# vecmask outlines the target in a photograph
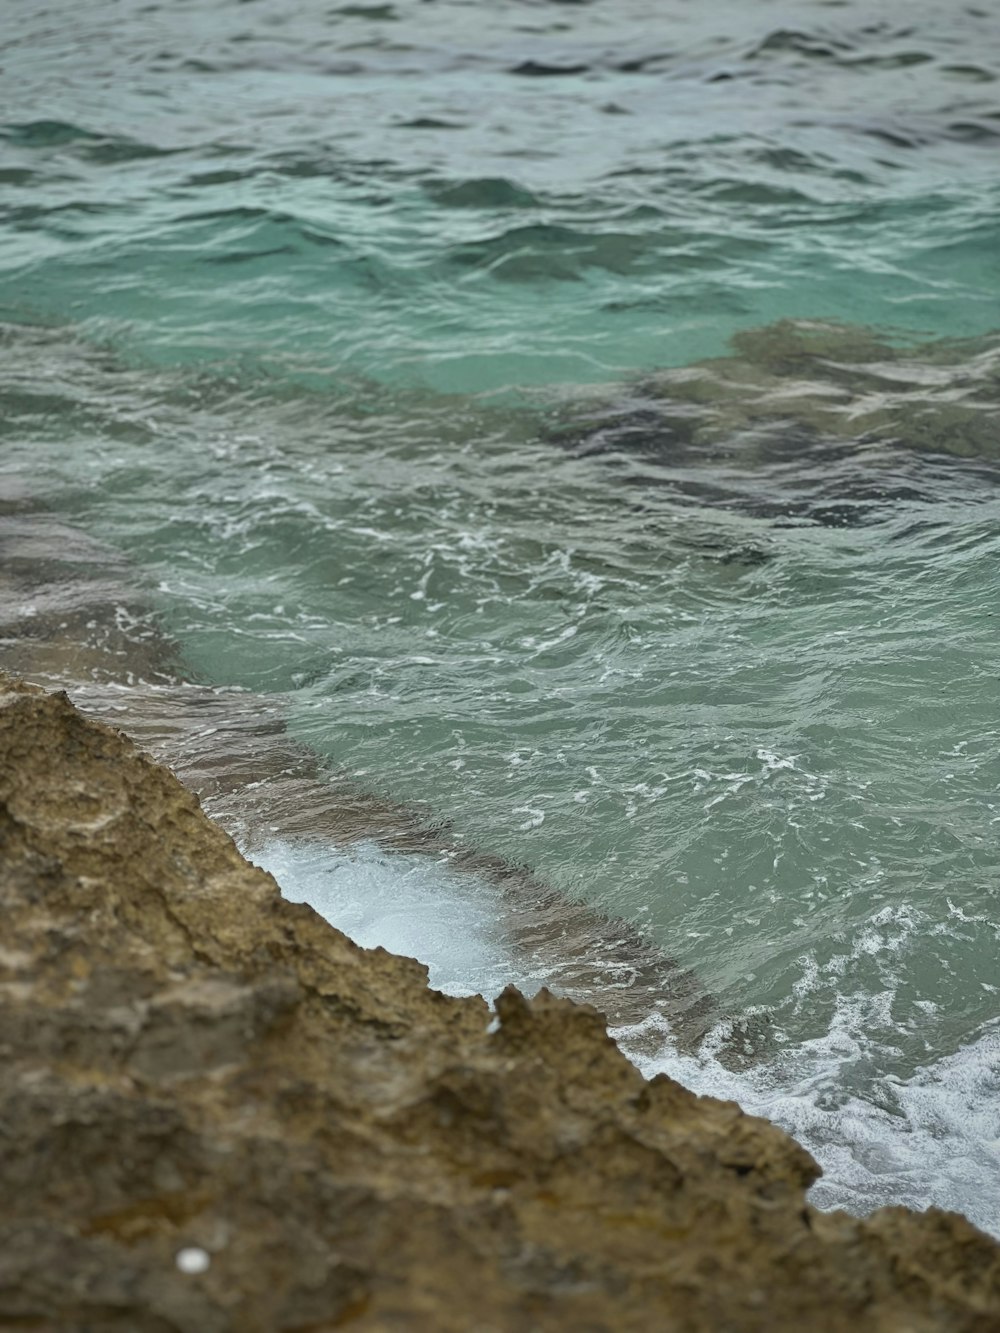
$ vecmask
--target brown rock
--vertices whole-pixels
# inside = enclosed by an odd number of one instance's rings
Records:
[[[866,1220],[815,1212],[803,1199],[818,1170],[810,1157],[778,1129],[661,1077],[647,1083],[616,1049],[596,1011],[543,993],[531,1003],[511,988],[498,998],[495,1018],[481,999],[453,999],[429,990],[419,963],[357,947],[308,908],[283,901],[272,879],[248,864],[181,785],[116,732],[81,717],[63,696],[0,682],[0,880],[4,926],[0,951],[0,1326],[29,1329],[271,1333],[278,1330],[714,1330],[997,1330],[1000,1326],[1000,1248],[957,1215],[887,1209]]]

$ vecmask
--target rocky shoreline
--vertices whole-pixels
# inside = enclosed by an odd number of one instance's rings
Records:
[[[0,677],[0,814],[4,923],[0,960],[2,1210],[0,1218],[0,1326],[20,1329],[208,1333],[335,1329],[522,1330],[994,1330],[1000,1326],[1000,1246],[955,1214],[887,1208],[866,1219],[816,1212],[803,1197],[818,1170],[808,1154],[777,1128],[660,1076],[647,1083],[610,1040],[598,1012],[543,993],[531,1002],[510,987],[495,1006],[429,991],[422,965],[358,947],[306,907],[283,900],[272,878],[250,865],[171,773],[138,752],[122,734],[83,717],[64,697]]]

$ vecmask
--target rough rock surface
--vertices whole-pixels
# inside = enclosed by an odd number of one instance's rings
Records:
[[[64,697],[0,680],[0,1328],[203,1333],[327,1330],[733,1330],[997,1330],[1000,1326],[1000,1248],[956,1214],[886,1209],[865,1220],[813,1211],[803,1193],[818,1171],[810,1157],[777,1128],[661,1077],[647,1083],[616,1049],[596,1012],[544,994],[530,1003],[512,989],[499,998],[495,1018],[480,999],[452,999],[426,989],[424,969],[413,961],[358,948],[305,906],[284,902],[271,878],[249,865],[170,773],[139,754],[121,734],[81,717]]]

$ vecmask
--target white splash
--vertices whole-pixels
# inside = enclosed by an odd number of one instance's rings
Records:
[[[862,1213],[885,1204],[901,1203],[920,1209],[933,1205],[962,1212],[980,1228],[1000,1235],[1000,1021],[985,1026],[961,1049],[921,1068],[906,1079],[878,1076],[862,1096],[848,1091],[848,1071],[871,1056],[871,1027],[886,1021],[887,994],[840,996],[826,1034],[782,1049],[779,1054],[746,1071],[730,1072],[714,1056],[727,1035],[724,1024],[709,1036],[696,1057],[677,1054],[660,1014],[612,1034],[647,1077],[662,1070],[699,1093],[730,1099],[784,1127],[816,1157],[825,1172],[810,1194],[816,1205]],[[530,995],[554,979],[542,970],[528,972],[506,944],[503,920],[508,907],[488,881],[454,871],[431,857],[388,852],[369,842],[341,849],[318,843],[275,841],[250,856],[275,876],[289,900],[306,902],[364,947],[381,946],[427,964],[431,986],[455,995],[482,994],[491,999],[511,981]],[[840,956],[819,969],[805,956],[799,990],[844,971]],[[899,928],[878,941],[878,948],[895,954],[913,923],[898,911],[890,924]],[[863,930],[855,951],[868,952],[877,945]]]

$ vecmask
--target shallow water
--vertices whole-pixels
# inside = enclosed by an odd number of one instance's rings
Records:
[[[825,1165],[816,1201],[862,1209],[884,1201],[939,1202],[999,1231],[1000,759],[996,683],[1000,421],[1000,17],[984,9],[908,4],[433,3],[347,6],[255,4],[32,5],[14,13],[0,39],[9,94],[0,150],[1,456],[11,510],[4,520],[6,661],[77,682],[96,707],[117,708],[104,677],[237,688],[272,699],[284,754],[318,755],[321,774],[440,830],[395,852],[363,834],[316,837],[275,784],[274,742],[231,707],[232,786],[257,785],[249,805],[215,791],[216,806],[284,885],[357,934],[431,962],[433,983],[464,991],[560,980],[555,954],[514,948],[510,914],[530,911],[535,882],[641,928],[714,995],[719,1025],[699,1052],[677,1053],[655,1002],[620,1033],[644,1068],[662,1067],[789,1125]],[[139,727],[196,775],[219,719],[153,691],[137,706]],[[520,901],[447,862],[463,846],[526,868]],[[751,1068],[718,1062],[728,1024],[752,1017],[756,1036]]]

